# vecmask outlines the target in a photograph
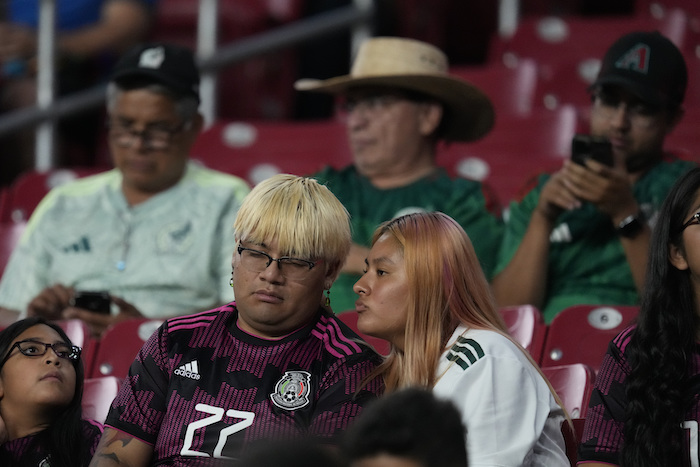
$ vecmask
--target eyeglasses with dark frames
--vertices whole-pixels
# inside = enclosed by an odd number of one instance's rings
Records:
[[[696,224],[700,224],[700,212],[697,212],[686,222],[683,224],[679,230],[679,232],[681,232],[691,225]]]
[[[189,128],[191,121],[187,120],[172,128],[156,127],[147,128],[141,131],[136,131],[126,126],[119,122],[107,122],[107,128],[109,129],[110,135],[115,144],[123,148],[129,148],[134,147],[140,138],[144,146],[151,150],[158,151],[167,149],[172,143],[172,139],[178,134]]]
[[[285,278],[293,280],[300,280],[305,278],[310,270],[314,268],[320,261],[313,262],[308,260],[291,257],[286,257],[274,258],[262,251],[241,246],[236,249],[241,257],[241,264],[247,269],[254,272],[262,272],[268,268],[272,262],[277,262],[278,267],[280,272]]]
[[[77,346],[67,344],[61,342],[52,344],[46,343],[31,339],[27,339],[21,341],[15,342],[10,348],[8,353],[0,364],[0,366],[4,365],[12,354],[12,351],[16,346],[21,354],[30,357],[37,357],[45,355],[50,347],[57,357],[74,361],[79,359],[81,354],[81,348]]]

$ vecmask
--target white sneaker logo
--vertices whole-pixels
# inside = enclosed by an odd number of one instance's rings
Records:
[[[196,380],[199,380],[201,377],[198,371],[198,364],[196,360],[183,365],[178,368],[174,371],[174,374],[177,375]]]

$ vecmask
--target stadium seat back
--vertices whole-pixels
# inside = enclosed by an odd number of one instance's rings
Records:
[[[344,125],[334,120],[315,122],[262,122],[224,121],[218,122],[200,135],[192,150],[193,157],[209,167],[240,176],[253,185],[277,173],[290,173],[298,175],[310,175],[328,165],[340,168],[350,163],[351,159]]]
[[[595,376],[591,367],[581,363],[575,363],[564,365],[543,367],[542,371],[560,398],[564,407],[572,418],[585,418],[589,401],[593,388]]]
[[[547,331],[547,327],[543,319],[541,312],[535,307],[531,305],[519,305],[515,306],[500,307],[499,311],[505,322],[511,336],[529,352],[535,361],[539,363],[541,356]]]
[[[62,328],[73,344],[82,348],[81,357],[83,362],[85,374],[87,378],[91,373],[94,356],[97,350],[98,340],[92,337],[89,327],[84,321],[77,319],[57,320],[55,323]]]
[[[564,436],[567,457],[571,467],[575,467],[578,459],[578,446],[581,440],[585,423],[585,418],[572,418],[573,430],[566,420],[562,424],[562,432]]]
[[[144,343],[163,321],[144,318],[139,318],[116,323],[107,329],[102,336],[94,360],[91,377],[115,376],[119,378],[126,378],[130,367]]]
[[[16,178],[9,188],[3,210],[5,212],[3,221],[20,222],[28,220],[36,207],[43,198],[51,189],[72,181],[78,178],[94,174],[107,169],[103,167],[83,167],[79,168],[57,168],[45,172],[35,171],[25,172]]]
[[[522,59],[512,66],[507,66],[501,63],[489,64],[478,66],[467,66],[451,67],[450,73],[471,82],[488,95],[493,105],[497,116],[508,114],[528,116],[533,108],[537,83],[537,67],[535,61],[531,59]]]
[[[658,30],[676,44],[682,51],[691,49],[697,33],[693,33],[688,14],[680,8],[669,8],[659,15],[646,14],[622,16],[611,15],[594,17],[576,16],[555,16],[533,15],[521,18],[513,35],[494,36],[490,53],[490,62],[513,66],[523,59],[534,60],[537,65],[537,88],[534,107],[542,106],[551,109],[564,104],[587,106],[589,102],[587,89],[594,80],[600,68],[602,58],[608,48],[620,37],[628,32]]]
[[[82,400],[83,418],[95,420],[101,423],[104,423],[110,407],[113,400],[116,396],[123,379],[112,376],[106,376],[104,377],[86,378],[84,382],[84,387]]]
[[[636,306],[580,305],[576,305],[567,308],[558,313],[550,324],[546,339],[541,362],[541,367],[555,366],[576,363],[582,363],[591,367],[596,375],[610,341],[637,317],[640,309]]]
[[[534,59],[540,67],[573,59],[578,61],[594,58],[601,59],[610,45],[623,35],[630,32],[658,30],[676,44],[682,50],[689,35],[687,14],[683,10],[675,8],[670,10],[660,18],[649,15],[617,16],[613,15],[601,17],[570,16],[564,17],[536,15],[521,18],[514,33],[506,36],[502,35],[495,37],[491,44],[490,61],[511,64],[520,59],[527,58]]]
[[[579,126],[579,116],[576,108],[572,106],[561,106],[554,110],[538,109],[529,116],[506,115],[497,116],[495,125],[491,132],[478,141],[470,143],[451,143],[438,147],[437,161],[439,165],[445,167],[451,174],[486,182],[490,185],[501,202],[505,204],[511,200],[517,198],[518,194],[532,177],[544,171],[550,171],[560,169],[564,159],[570,157],[571,141]]]

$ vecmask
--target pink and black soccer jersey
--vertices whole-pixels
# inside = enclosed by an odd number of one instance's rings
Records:
[[[604,358],[599,372],[596,378],[595,387],[589,404],[583,436],[579,449],[579,461],[591,461],[608,463],[619,465],[619,454],[624,443],[624,424],[627,401],[625,386],[630,371],[625,352],[635,327],[635,325],[623,331],[612,341]],[[697,347],[692,357],[691,368],[690,389],[695,396],[692,404],[687,411],[683,425],[685,429],[688,449],[685,466],[700,466],[700,443],[698,425],[700,421],[700,351]]]
[[[0,466],[50,467],[51,463],[51,457],[47,451],[45,443],[45,432],[39,432],[25,437],[12,440],[0,445]],[[74,458],[76,461],[75,467],[87,467],[92,457],[95,453],[98,444],[102,434],[103,428],[101,424],[93,420],[84,420],[81,420],[81,427],[83,440],[82,447],[82,452],[76,453]],[[77,459],[82,459],[85,463],[79,463]]]
[[[287,438],[307,434],[331,439],[345,429],[366,403],[375,398],[381,391],[381,379],[376,378],[362,388],[362,382],[379,362],[378,354],[358,341],[356,334],[328,312],[320,311],[315,321],[280,340],[274,341],[257,338],[240,330],[236,325],[237,311],[234,303],[213,310],[168,320],[153,334],[140,351],[110,411],[105,424],[125,432],[154,446],[153,465],[214,465],[212,458],[235,458],[244,446],[253,441],[269,438]]]

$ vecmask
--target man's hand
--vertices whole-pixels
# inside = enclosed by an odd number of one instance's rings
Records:
[[[62,319],[79,319],[86,323],[91,330],[91,334],[95,337],[101,337],[105,330],[110,326],[116,323],[130,319],[143,317],[136,307],[129,303],[119,297],[111,296],[112,301],[118,306],[120,311],[117,315],[96,313],[88,310],[74,307],[67,307],[62,314]]]
[[[571,190],[567,170],[568,161],[565,161],[563,168],[552,175],[545,184],[540,194],[536,211],[546,219],[552,225],[561,213],[567,210],[573,210],[581,207],[581,202]]]
[[[578,199],[592,203],[602,212],[609,216],[615,225],[629,215],[638,212],[639,208],[633,193],[632,184],[626,171],[622,169],[612,168],[589,159],[584,167],[567,161],[564,170],[566,174],[567,187]]]
[[[35,298],[31,300],[27,308],[27,316],[40,316],[50,320],[57,320],[62,318],[62,313],[69,304],[74,292],[73,287],[67,287],[61,284],[55,284],[41,291]]]

